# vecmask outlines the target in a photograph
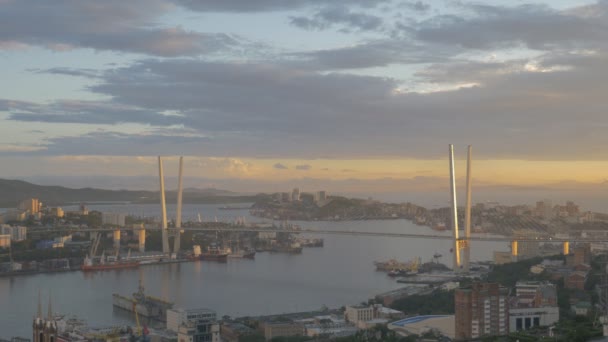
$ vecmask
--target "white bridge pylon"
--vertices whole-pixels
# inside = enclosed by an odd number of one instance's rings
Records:
[[[169,233],[167,221],[167,216],[163,165],[163,161],[161,156],[158,156],[160,187],[161,220],[163,254],[171,254],[169,243]],[[175,227],[177,230],[173,231],[174,243],[173,253],[178,253],[180,249],[182,213],[183,178],[183,157],[180,156],[179,163],[178,188],[177,191],[177,205],[176,212]]]
[[[453,232],[453,246],[454,260],[453,268],[455,272],[469,272],[470,256],[471,222],[471,177],[472,155],[472,146],[468,145],[467,160],[466,189],[465,224],[464,237],[459,237],[458,215],[456,189],[456,181],[454,161],[454,148],[452,144],[449,145],[449,161],[450,183],[450,197],[451,207],[450,209],[451,225]]]

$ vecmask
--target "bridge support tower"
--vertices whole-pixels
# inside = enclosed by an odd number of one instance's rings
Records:
[[[162,240],[162,246],[164,254],[169,254],[170,252],[169,248],[168,235],[167,214],[166,210],[165,189],[164,181],[163,164],[162,158],[160,155],[158,158],[159,167],[160,189],[161,218]]]
[[[472,147],[468,145],[467,163],[466,196],[465,219],[465,225],[464,236],[460,237],[458,217],[456,189],[456,183],[454,155],[453,145],[449,144],[449,151],[450,185],[450,198],[451,206],[450,215],[454,246],[453,245],[454,259],[453,268],[455,272],[469,272],[470,254],[471,215],[471,169]]]
[[[175,222],[175,226],[176,230],[174,234],[174,247],[173,252],[177,254],[180,250],[181,235],[182,231],[181,232],[182,216],[182,206],[183,184],[183,157],[180,157],[179,162],[178,190],[177,197],[176,217]]]
[[[113,231],[113,244],[115,251],[119,251],[120,248],[121,232],[119,229]]]
[[[512,240],[511,243],[511,253],[512,259],[514,259],[515,262],[518,256],[518,241],[516,240]]]
[[[138,235],[138,248],[141,253],[145,252],[145,245],[146,235],[146,231],[143,227],[137,231]]]
[[[170,235],[173,237],[173,253],[178,253],[180,249],[181,235],[182,209],[183,181],[183,157],[180,157],[179,164],[179,174],[178,183],[177,202],[175,226],[176,231]],[[161,212],[162,220],[161,224],[162,226],[162,239],[163,253],[167,255],[171,253],[169,241],[169,236],[167,220],[165,189],[162,157],[158,156],[159,167],[160,189]]]

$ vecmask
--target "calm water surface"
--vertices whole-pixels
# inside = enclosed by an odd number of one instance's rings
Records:
[[[443,254],[442,262],[451,266],[450,241],[417,239],[323,235],[326,245],[322,248],[306,248],[301,255],[258,253],[255,260],[230,260],[225,264],[202,262],[147,266],[132,270],[119,270],[89,273],[76,272],[0,278],[0,337],[31,335],[31,320],[36,311],[37,296],[39,289],[45,298],[52,293],[54,311],[65,314],[73,314],[85,319],[93,326],[101,326],[130,321],[125,315],[113,312],[111,296],[115,292],[127,295],[136,290],[140,274],[144,280],[147,293],[174,301],[176,306],[189,308],[206,307],[216,310],[218,314],[236,316],[270,314],[319,309],[323,306],[334,307],[359,303],[379,293],[404,286],[383,274],[375,271],[373,261],[394,258],[405,260],[420,257],[424,261],[430,260],[436,252]],[[302,226],[339,230],[397,232],[426,234],[437,233],[425,227],[417,226],[406,220],[388,220],[383,221],[327,222],[296,222]],[[231,221],[243,215],[250,223],[262,220],[248,216],[247,210],[218,210],[219,205],[184,205],[184,219],[196,220],[199,212],[205,220]],[[95,210],[120,212],[153,217],[158,211],[158,205],[145,205],[109,205],[89,206]],[[493,250],[509,250],[503,242],[475,242],[473,246],[472,260],[491,260]],[[171,218],[174,207],[170,206],[168,214]]]

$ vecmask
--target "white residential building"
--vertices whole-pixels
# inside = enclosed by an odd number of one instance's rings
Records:
[[[360,322],[370,321],[374,319],[374,308],[371,306],[346,306],[345,311],[345,319],[348,321],[357,325]]]
[[[108,224],[121,227],[125,226],[125,222],[126,216],[125,214],[119,213],[104,212],[103,214],[102,212],[102,224]]]
[[[11,237],[11,241],[16,242],[23,241],[27,239],[27,227],[21,226],[12,226],[4,224],[0,225],[0,234],[6,235],[10,235]]]
[[[9,248],[11,245],[11,236],[6,234],[2,234],[1,236],[0,234],[0,248]]]
[[[220,328],[216,321],[218,316],[214,310],[204,309],[171,309],[167,310],[167,329],[177,333],[179,342],[196,342],[201,341],[220,342]]]
[[[403,313],[399,311],[384,307],[380,304],[377,304],[369,306],[347,306],[345,309],[345,320],[354,324],[360,329],[366,329],[379,323],[385,323],[392,319],[401,318],[403,317]]]
[[[550,326],[559,320],[559,308],[547,306],[548,307],[528,308],[511,308],[509,311],[509,332],[515,332],[521,330],[527,330],[534,327],[543,326]]]

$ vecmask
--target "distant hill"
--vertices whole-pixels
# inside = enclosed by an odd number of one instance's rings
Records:
[[[153,203],[159,201],[159,191],[151,191],[109,190],[90,188],[81,188],[77,189],[58,186],[43,186],[19,180],[0,179],[0,207],[8,208],[17,206],[19,202],[27,198],[38,198],[44,203],[50,205],[64,205],[69,203],[92,202],[125,201],[143,203]],[[205,189],[189,188],[184,190],[184,203],[227,203],[254,202],[257,196],[241,196],[229,191],[217,189]],[[167,191],[166,196],[167,203],[175,203],[176,197],[176,191]]]
[[[238,194],[236,193],[231,191],[213,188],[206,188],[202,189],[196,188],[185,188],[183,193],[189,193],[202,194],[216,196],[234,196]]]

